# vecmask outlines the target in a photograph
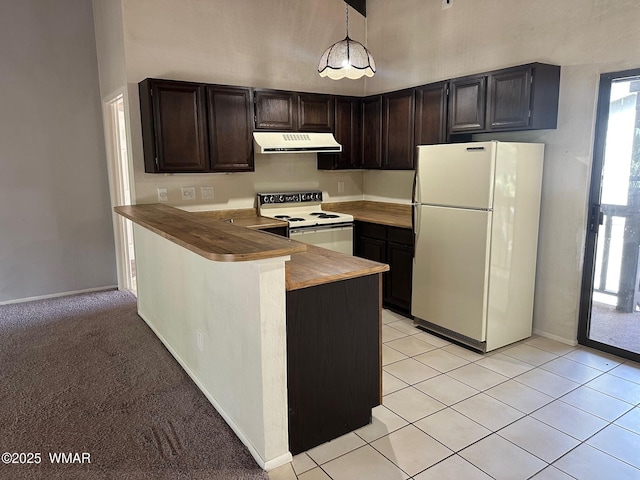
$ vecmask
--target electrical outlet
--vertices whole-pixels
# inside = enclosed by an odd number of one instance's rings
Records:
[[[197,347],[200,352],[202,352],[204,349],[203,335],[201,331],[197,329],[196,328],[196,333]]]
[[[338,193],[344,193],[345,183],[344,181],[338,181],[338,187],[337,185]]]
[[[201,187],[200,188],[201,194],[201,198],[204,199],[213,199],[214,197],[214,188],[211,186],[203,186]]]
[[[157,198],[159,202],[164,202],[168,201],[168,189],[165,187],[158,187],[157,190]]]
[[[453,0],[442,0],[442,7],[443,11],[445,9],[451,8],[453,4]]]
[[[182,187],[181,192],[182,190],[182,200],[196,200],[196,192],[195,187]]]

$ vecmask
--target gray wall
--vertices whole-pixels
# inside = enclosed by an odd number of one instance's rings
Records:
[[[108,286],[116,284],[115,257],[106,165],[91,0],[1,0],[0,5],[0,158],[0,303],[26,298]]]

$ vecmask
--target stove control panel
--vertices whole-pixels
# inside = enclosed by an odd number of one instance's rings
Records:
[[[310,191],[308,192],[295,192],[273,193],[258,193],[257,196],[259,205],[274,204],[296,203],[311,202],[321,203],[323,199],[322,191]]]

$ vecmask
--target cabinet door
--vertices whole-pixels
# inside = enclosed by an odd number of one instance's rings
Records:
[[[295,93],[270,90],[254,90],[255,116],[255,130],[262,130],[287,131],[295,131],[297,122],[297,108],[294,108]]]
[[[421,86],[416,88],[415,133],[415,145],[425,145],[442,143],[446,143],[447,109],[447,98],[448,82],[439,82],[439,83]]]
[[[410,312],[411,308],[412,277],[413,259],[414,250],[413,246],[395,243],[390,241],[387,245],[387,262],[390,266],[390,271],[386,273],[384,295],[384,303],[393,306],[406,312]]]
[[[413,89],[383,95],[382,143],[383,147],[382,164],[382,169],[413,169],[415,148],[414,133],[415,94]]]
[[[380,168],[381,164],[382,147],[381,143],[382,129],[382,96],[366,97],[362,101],[362,127],[361,140],[362,144],[361,151],[361,168]]]
[[[462,132],[481,131],[485,129],[486,100],[486,75],[467,77],[453,80],[451,82],[449,102],[449,131],[452,133]]]
[[[337,141],[342,147],[342,152],[338,154],[318,154],[318,169],[350,169],[357,168],[360,163],[360,99],[353,97],[347,97],[337,96],[335,99],[335,122],[333,132]]]
[[[354,255],[371,260],[385,263],[386,249],[386,227],[382,225],[366,222],[356,221],[354,227]]]
[[[367,259],[382,263],[386,263],[386,242],[382,240],[365,237],[360,237],[358,240],[358,256]]]
[[[209,148],[211,160],[211,170],[228,172],[237,171],[254,171],[254,165],[251,110],[251,92],[250,88],[214,86],[208,86],[207,93],[209,126]]]
[[[528,67],[520,67],[493,73],[489,76],[489,91],[488,95],[489,109],[489,128],[493,130],[504,129],[525,128],[529,126],[530,114],[532,69]]]
[[[302,93],[298,95],[298,131],[315,132],[332,132],[334,127],[334,119],[335,115],[334,108],[334,97],[330,95],[323,95]]]
[[[206,123],[205,85],[187,82],[148,79],[140,83],[141,113],[145,161],[145,171],[151,173],[203,172],[208,170],[209,162]]]

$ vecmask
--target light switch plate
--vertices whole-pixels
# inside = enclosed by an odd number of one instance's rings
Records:
[[[338,181],[338,187],[337,185],[338,193],[344,193],[345,183],[344,181]]]
[[[213,199],[214,197],[214,188],[211,186],[203,186],[201,187],[200,188],[201,194],[201,198],[204,199]]]
[[[157,198],[159,202],[164,202],[168,201],[168,189],[165,187],[158,187],[157,190]]]
[[[196,192],[195,187],[182,187],[181,192],[182,190],[182,200],[195,200],[196,198]]]

